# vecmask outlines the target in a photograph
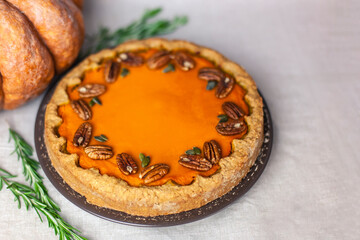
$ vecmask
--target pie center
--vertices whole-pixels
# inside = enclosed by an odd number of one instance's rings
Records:
[[[125,76],[119,75],[114,83],[106,83],[104,75],[104,66],[86,72],[82,84],[93,83],[98,83],[106,86],[106,92],[98,97],[103,105],[96,104],[91,107],[92,117],[88,122],[92,125],[92,136],[89,145],[105,144],[113,148],[114,156],[106,160],[94,160],[87,156],[82,148],[73,146],[72,140],[77,129],[84,121],[73,110],[69,103],[59,107],[59,115],[63,118],[63,122],[59,129],[59,134],[67,139],[67,152],[79,154],[79,165],[86,169],[92,168],[99,169],[100,173],[123,179],[133,186],[143,185],[143,181],[138,174],[125,175],[119,170],[116,159],[116,154],[125,153],[131,155],[141,171],[140,153],[150,157],[150,165],[158,163],[164,163],[171,167],[167,175],[149,185],[161,185],[171,180],[180,185],[190,184],[198,174],[209,177],[219,169],[219,165],[214,165],[209,171],[201,172],[184,167],[178,163],[179,157],[188,150],[198,146],[201,150],[205,141],[216,140],[221,147],[223,156],[228,156],[231,151],[231,141],[242,136],[224,136],[218,133],[215,128],[219,121],[217,116],[223,113],[222,104],[229,101],[234,102],[248,114],[248,107],[244,100],[245,91],[237,84],[227,97],[220,99],[215,96],[214,91],[206,90],[207,82],[198,78],[198,73],[201,68],[208,67],[215,67],[212,63],[200,57],[192,56],[196,64],[194,69],[183,71],[175,67],[174,71],[164,73],[162,69],[151,70],[145,63],[138,67],[121,66],[130,72]],[[78,91],[72,90],[73,86],[67,88],[70,100],[80,99]],[[104,134],[108,138],[104,144],[93,138]],[[149,51],[139,54],[145,59],[149,58],[155,51]],[[91,99],[85,99],[88,104]]]

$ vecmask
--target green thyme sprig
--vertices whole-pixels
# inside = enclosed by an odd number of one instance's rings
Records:
[[[147,167],[149,165],[150,161],[150,156],[146,156],[142,153],[140,153],[139,156],[141,163],[142,167]]]
[[[126,77],[130,72],[129,69],[125,68],[122,68],[121,74],[120,74],[122,78]]]
[[[12,180],[10,180],[16,176],[1,168],[0,169],[0,191],[5,184],[15,197],[15,199],[18,203],[18,208],[21,208],[21,202],[23,202],[27,210],[33,208],[42,222],[43,220],[41,215],[45,216],[50,227],[54,229],[55,235],[59,235],[59,240],[69,240],[73,239],[78,240],[85,240],[87,239],[78,235],[79,230],[76,229],[66,222],[64,220],[59,214],[60,210],[59,206],[52,200],[48,194],[47,190],[42,181],[42,178],[37,171],[39,168],[39,162],[31,158],[33,151],[32,147],[16,132],[9,128],[10,138],[15,142],[15,149],[12,154],[16,153],[18,157],[21,161],[25,178],[29,182],[31,186],[27,186]]]
[[[229,121],[228,120],[228,116],[225,114],[221,114],[217,116],[220,120],[219,121],[220,123],[225,122]]]
[[[51,208],[53,208],[57,211],[61,211],[59,207],[49,196],[46,188],[43,183],[42,178],[37,171],[39,168],[39,162],[31,158],[33,154],[33,150],[31,146],[17,133],[14,130],[10,129],[9,130],[10,137],[9,142],[12,138],[15,144],[15,149],[12,153],[16,153],[18,160],[21,160],[23,169],[23,173],[26,179],[34,189],[38,198],[44,203]]]
[[[206,90],[210,91],[211,90],[215,88],[218,82],[214,80],[211,80],[207,82]]]
[[[94,99],[93,97],[89,103],[89,106],[92,107],[96,104],[101,105],[102,105],[102,104],[101,100],[97,97],[94,97]]]
[[[105,142],[109,139],[103,134],[102,134],[98,136],[94,136],[94,139],[100,142]]]
[[[174,72],[175,70],[175,66],[174,65],[170,63],[171,64],[166,65],[168,66],[163,70],[163,74],[164,73]]]
[[[190,149],[185,152],[186,154],[191,155],[200,155],[201,153],[201,149],[197,147],[193,147],[193,149]]]
[[[41,215],[45,216],[48,222],[49,226],[54,229],[55,235],[59,235],[59,239],[61,240],[65,239],[69,240],[73,239],[78,240],[86,240],[86,238],[82,237],[77,234],[78,230],[73,227],[66,222],[64,220],[58,213],[55,208],[50,207],[37,197],[38,193],[37,191],[30,187],[12,180],[15,176],[0,167],[0,192],[5,184],[15,197],[15,199],[18,203],[18,208],[21,209],[21,202],[23,202],[27,211],[29,208],[33,208],[37,214],[42,223],[43,221]]]
[[[123,28],[120,28],[113,32],[106,27],[102,27],[99,32],[95,34],[90,36],[86,36],[84,46],[79,56],[79,59],[82,59],[91,54],[99,51],[105,48],[110,48],[114,47],[119,44],[128,40],[137,39],[139,40],[155,36],[164,35],[173,32],[178,28],[186,24],[188,20],[186,16],[178,16],[171,20],[162,19],[154,21],[150,21],[154,18],[162,11],[162,8],[156,8],[154,9],[146,10],[142,17],[139,20],[135,21],[128,26]]]

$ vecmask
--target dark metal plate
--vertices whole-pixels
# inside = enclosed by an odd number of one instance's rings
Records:
[[[77,206],[86,211],[94,215],[113,222],[138,226],[167,226],[183,224],[202,219],[222,209],[242,196],[254,185],[262,173],[269,159],[272,147],[273,131],[271,117],[267,104],[264,99],[264,132],[265,138],[259,155],[254,165],[244,179],[228,193],[221,197],[199,208],[188,211],[182,212],[176,214],[164,215],[153,217],[134,216],[123,212],[101,207],[88,203],[85,198],[75,191],[67,184],[64,181],[51,164],[44,141],[44,116],[46,107],[55,89],[55,84],[57,79],[54,79],[52,88],[50,87],[41,104],[38,111],[35,126],[35,144],[38,157],[43,170],[50,181],[60,193]]]

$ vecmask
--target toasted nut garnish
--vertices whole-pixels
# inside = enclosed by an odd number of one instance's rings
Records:
[[[222,156],[222,151],[220,145],[214,140],[209,141],[211,142],[205,142],[203,146],[203,150],[205,158],[211,162],[213,164],[217,164],[221,158]]]
[[[118,167],[123,174],[127,175],[136,173],[138,169],[138,167],[136,163],[132,157],[129,154],[125,153],[120,153],[122,154],[118,154],[116,158]]]
[[[94,97],[98,96],[102,94],[106,91],[106,89],[105,85],[99,84],[87,84],[83,85],[80,85],[77,89],[78,93],[79,91],[79,96],[85,98]]]
[[[75,113],[82,119],[86,121],[87,120],[91,119],[92,115],[92,112],[89,106],[84,100],[80,99],[78,100],[71,101],[71,103],[70,104]]]
[[[207,171],[211,169],[213,164],[206,159],[199,155],[189,155],[185,154],[180,156],[179,164],[187,168],[188,168],[199,171]]]
[[[233,102],[226,102],[222,104],[222,108],[226,115],[235,120],[238,119],[242,118],[245,114],[244,110],[239,107],[238,105]]]
[[[107,60],[105,63],[104,74],[106,83],[112,83],[116,81],[118,76],[119,75],[121,66],[119,62],[116,62],[112,60]]]
[[[233,88],[234,88],[235,82],[234,78],[230,77],[226,77],[222,79],[221,79],[216,90],[215,95],[218,98],[224,98],[229,95]]]
[[[147,60],[147,64],[150,69],[157,69],[162,67],[169,63],[170,59],[171,61],[171,56],[170,52],[164,50],[160,50],[162,51],[159,51],[154,54]]]
[[[142,65],[144,61],[142,57],[134,53],[130,52],[123,52],[125,53],[121,53],[119,56],[120,61],[125,64],[132,67],[137,67]]]
[[[240,119],[236,120],[230,120],[226,122],[219,122],[216,127],[217,132],[221,134],[222,135],[227,136],[241,134],[245,133],[247,130],[247,126],[243,119]]]
[[[205,68],[200,69],[198,75],[199,78],[204,80],[211,81],[215,81],[220,82],[221,80],[221,79],[225,78],[225,74],[220,70],[216,68],[205,67]]]
[[[157,164],[149,166],[142,170],[139,176],[140,179],[144,179],[144,183],[146,184],[151,183],[160,179],[168,173],[170,168],[168,165],[164,164]]]
[[[84,147],[86,147],[89,143],[91,138],[92,132],[92,127],[90,123],[89,122],[85,122],[80,125],[75,134],[73,140],[73,145],[77,147],[79,146]]]
[[[195,66],[195,62],[192,57],[188,54],[184,52],[177,52],[175,55],[175,62],[178,67],[182,70],[184,71],[188,71],[194,68]]]
[[[86,146],[84,150],[87,155],[92,159],[99,160],[105,160],[110,158],[113,156],[113,152],[111,147],[110,146],[102,145],[93,145],[91,146]]]

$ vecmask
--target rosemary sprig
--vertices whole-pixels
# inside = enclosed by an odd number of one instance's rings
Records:
[[[27,210],[31,207],[34,209],[41,221],[43,221],[41,215],[44,215],[47,219],[49,226],[54,229],[55,235],[59,235],[59,239],[65,239],[69,240],[73,239],[80,240],[85,240],[87,239],[78,235],[79,231],[66,222],[62,218],[59,214],[60,210],[59,206],[52,200],[48,194],[47,190],[42,181],[42,178],[37,171],[39,168],[39,162],[31,158],[33,151],[32,147],[16,132],[9,128],[10,138],[15,142],[15,149],[12,154],[16,153],[18,157],[21,161],[25,178],[30,183],[30,187],[12,180],[10,179],[16,177],[0,167],[0,191],[5,184],[15,197],[15,199],[18,203],[18,207],[21,208],[21,199],[23,202]]]
[[[78,240],[86,240],[86,238],[82,237],[77,234],[78,230],[73,227],[66,222],[64,220],[58,213],[55,209],[50,207],[37,197],[38,192],[32,188],[25,185],[12,180],[10,179],[16,177],[0,167],[0,190],[2,190],[3,186],[6,185],[8,189],[12,192],[15,197],[15,199],[18,203],[18,208],[21,208],[21,199],[24,204],[27,211],[31,206],[35,211],[40,219],[43,223],[43,220],[41,214],[45,216],[48,222],[49,226],[54,229],[55,235],[59,235],[59,239],[61,240],[65,239],[69,240],[73,239]]]
[[[80,60],[84,58],[90,54],[97,52],[105,48],[111,48],[125,41],[135,39],[143,39],[155,36],[163,35],[168,34],[176,30],[177,28],[186,24],[188,20],[186,16],[177,16],[172,20],[168,20],[162,19],[155,21],[150,21],[159,14],[163,10],[160,8],[156,8],[154,9],[146,10],[142,17],[139,20],[135,21],[126,27],[117,29],[116,31],[112,32],[106,27],[102,27],[98,33],[91,36],[86,36],[84,46],[79,56]]]
[[[55,209],[56,211],[60,211],[59,207],[49,196],[47,190],[44,185],[41,177],[37,171],[39,168],[39,162],[31,158],[33,151],[32,147],[17,133],[14,130],[10,129],[9,130],[10,137],[9,142],[12,138],[15,144],[15,149],[12,153],[16,153],[18,158],[22,162],[23,172],[26,180],[30,182],[34,189],[38,198],[44,203],[51,208]]]

